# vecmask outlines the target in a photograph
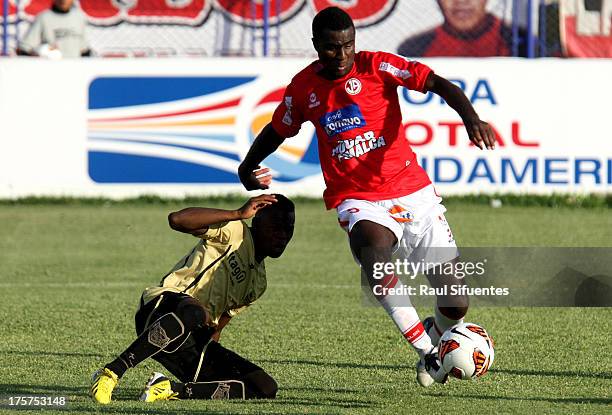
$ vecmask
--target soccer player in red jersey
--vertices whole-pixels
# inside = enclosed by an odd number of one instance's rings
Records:
[[[417,379],[422,386],[445,381],[446,375],[439,365],[436,345],[442,332],[463,319],[468,307],[467,296],[438,297],[434,316],[422,323],[408,296],[385,295],[380,289],[400,287],[401,283],[393,272],[380,276],[379,264],[391,262],[394,251],[401,246],[410,262],[446,263],[457,261],[458,251],[450,229],[444,217],[445,209],[427,174],[418,164],[415,155],[401,131],[402,118],[397,91],[398,85],[422,92],[431,91],[442,97],[462,118],[471,141],[479,148],[494,149],[495,136],[489,125],[481,120],[460,88],[436,74],[423,64],[384,52],[355,52],[355,29],[351,17],[340,8],[330,7],[317,14],[313,21],[313,43],[319,58],[296,75],[286,89],[283,100],[276,110],[271,121],[256,138],[238,171],[241,181],[248,190],[267,189],[272,181],[268,168],[260,168],[259,164],[277,149],[285,139],[297,135],[303,122],[310,121],[316,128],[320,160],[326,187],[324,197],[326,208],[337,210],[339,223],[348,233],[350,246],[377,299],[418,354]],[[427,275],[433,288],[457,283],[455,277],[429,270]]]

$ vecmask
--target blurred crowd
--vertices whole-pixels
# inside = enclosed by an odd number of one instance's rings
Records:
[[[612,15],[612,0],[544,0],[532,3],[540,6],[535,21],[510,24],[508,19],[491,12],[490,0],[436,0],[431,5],[438,8],[443,20],[440,24],[404,38],[393,52],[409,57],[480,57],[503,56],[538,57],[612,57],[612,35],[610,30]],[[37,14],[25,34],[17,39],[13,54],[19,55],[38,56],[53,59],[92,56],[92,48],[88,39],[88,17],[74,0],[51,0],[51,7]],[[140,53],[119,52],[105,51],[95,51],[98,56],[177,56],[171,47],[148,48],[155,51],[149,54],[143,46]],[[253,51],[241,50],[236,53],[218,53],[222,55],[248,55]],[[193,56],[218,54],[196,49]],[[192,55],[188,51],[179,55]]]

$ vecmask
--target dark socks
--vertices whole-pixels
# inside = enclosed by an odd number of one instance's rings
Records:
[[[107,368],[113,371],[120,378],[128,369],[133,367],[162,350],[184,333],[185,328],[182,322],[175,313],[169,313],[164,315],[157,320],[146,330],[123,352],[113,361],[105,366]]]

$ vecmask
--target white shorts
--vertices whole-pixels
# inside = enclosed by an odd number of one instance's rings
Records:
[[[346,199],[337,208],[339,225],[349,234],[356,223],[362,220],[372,221],[385,227],[392,231],[397,239],[394,251],[400,250],[402,257],[412,262],[441,263],[447,262],[459,256],[457,247],[449,225],[444,216],[446,209],[441,203],[442,199],[436,193],[433,185],[429,185],[419,191],[403,197],[379,201],[370,201],[354,199]]]

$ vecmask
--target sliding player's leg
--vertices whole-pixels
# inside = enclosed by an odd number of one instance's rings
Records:
[[[90,394],[95,401],[101,403],[110,403],[113,389],[126,371],[144,360],[157,354],[163,350],[176,348],[189,337],[191,331],[202,328],[205,321],[206,313],[197,300],[185,294],[166,293],[151,301],[137,312],[136,322],[138,338],[114,360],[103,367],[94,374]]]
[[[276,381],[260,367],[229,350],[225,348],[215,341],[210,340],[202,347],[181,346],[181,350],[174,353],[154,356],[157,360],[179,378],[180,382],[172,381],[160,373],[154,373],[149,380],[142,395],[141,400],[152,402],[158,400],[185,399],[271,399],[275,398],[278,388]],[[182,366],[186,368],[188,364],[193,366],[188,370],[176,369]]]

